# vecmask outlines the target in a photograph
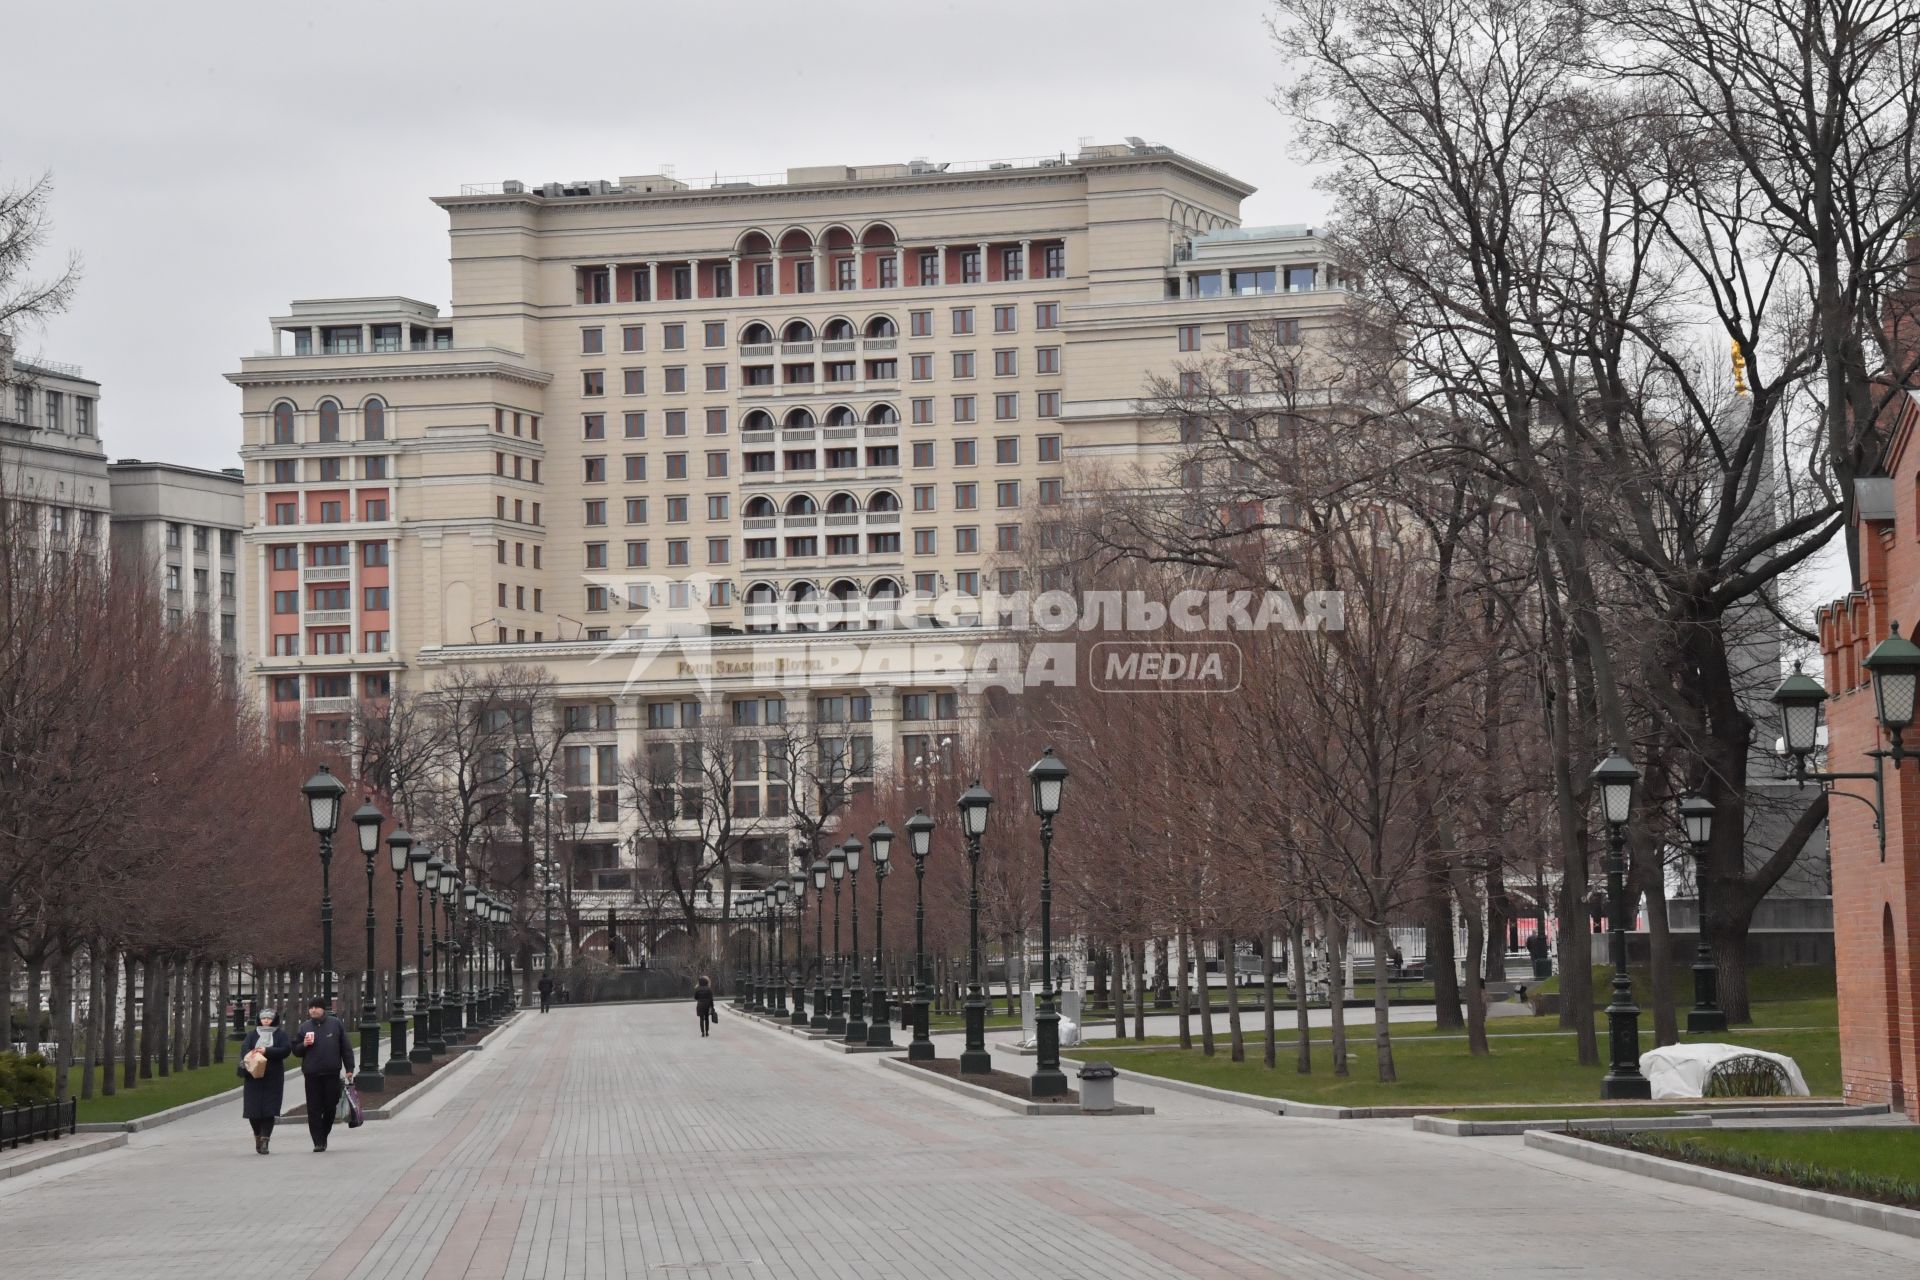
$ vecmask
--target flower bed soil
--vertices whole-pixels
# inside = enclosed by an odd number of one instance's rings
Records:
[[[961,1073],[958,1059],[938,1058],[930,1060],[912,1060],[903,1058],[898,1060],[917,1068],[928,1070],[959,1081],[991,1089],[1023,1101],[1078,1105],[1080,1100],[1077,1091],[1070,1089],[1064,1094],[1036,1098],[1032,1095],[1030,1078],[996,1069],[984,1074]]]

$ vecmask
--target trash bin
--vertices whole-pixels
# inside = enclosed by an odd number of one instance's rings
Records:
[[[1543,980],[1553,977],[1552,962],[1551,956],[1539,956],[1532,959],[1532,975],[1537,980]]]
[[[1114,1108],[1114,1082],[1118,1072],[1109,1062],[1088,1062],[1077,1071],[1082,1110],[1086,1112],[1111,1112]]]

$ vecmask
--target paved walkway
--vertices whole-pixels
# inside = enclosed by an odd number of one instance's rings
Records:
[[[1266,1117],[1122,1080],[1122,1096],[1154,1103],[1161,1114],[1137,1118],[1020,1118],[882,1071],[871,1056],[844,1056],[723,1014],[712,1039],[698,1038],[690,1008],[631,1006],[527,1015],[400,1118],[337,1136],[328,1155],[311,1154],[298,1127],[285,1130],[273,1157],[257,1158],[236,1107],[133,1136],[128,1148],[0,1182],[0,1252],[8,1276],[244,1278],[663,1277],[726,1280],[796,1277],[1100,1280],[1465,1276],[1847,1276],[1849,1280],[1920,1275],[1920,1242],[1558,1160],[1510,1141],[1431,1138],[1395,1122],[1316,1122]]]

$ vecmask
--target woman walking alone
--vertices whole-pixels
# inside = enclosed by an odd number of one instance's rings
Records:
[[[709,977],[703,975],[698,980],[694,995],[702,1037],[710,1035],[710,1023],[716,1018],[714,999],[714,991]]]
[[[257,1027],[250,1030],[243,1043],[239,1073],[243,1079],[243,1114],[251,1125],[257,1154],[268,1155],[270,1138],[283,1102],[284,1062],[291,1052],[291,1042],[276,1011],[262,1010]],[[251,1068],[257,1057],[260,1070],[257,1076]]]

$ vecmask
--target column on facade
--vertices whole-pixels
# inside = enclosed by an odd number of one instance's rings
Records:
[[[349,633],[347,649],[349,655],[361,652],[364,620],[362,612],[361,575],[362,560],[361,543],[358,539],[348,538],[347,545]],[[349,501],[354,508],[347,513],[349,520],[357,523],[358,490],[349,490]]]
[[[990,278],[990,242],[982,241],[977,244],[980,283],[986,283]]]
[[[933,281],[922,281],[937,285],[944,285],[946,281],[946,262],[948,250],[948,246],[943,243],[934,246],[935,254],[935,272]]]
[[[385,539],[388,599],[387,653],[390,655],[399,651],[397,605],[399,594],[396,576],[397,554],[397,539],[390,536]],[[389,489],[389,511],[397,521],[398,513],[393,510],[394,491]]]
[[[784,254],[778,242],[770,242],[770,261],[772,268],[772,294],[777,297],[783,293],[782,270]]]
[[[658,262],[650,259],[646,264],[648,284],[648,301],[657,301],[659,297],[658,284]]]
[[[728,282],[730,296],[738,298],[743,292],[741,283],[740,266],[740,257],[736,254],[728,256],[727,261],[729,273]]]
[[[897,744],[899,702],[897,689],[892,685],[873,685],[868,691],[870,699],[873,748],[872,768],[874,777],[893,776]]]
[[[895,279],[895,287],[904,287],[906,282],[905,261],[907,251],[905,245],[896,241],[894,256],[896,266]]]
[[[1019,242],[1020,252],[1020,271],[1022,280],[1031,280],[1033,276],[1030,254],[1031,239],[1023,239]]]

